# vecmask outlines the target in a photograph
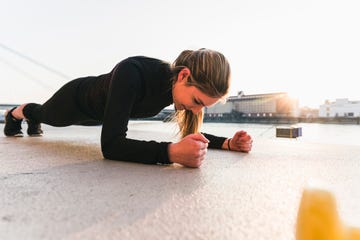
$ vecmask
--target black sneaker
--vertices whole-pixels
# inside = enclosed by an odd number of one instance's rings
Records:
[[[41,128],[41,124],[39,123],[34,122],[30,120],[26,120],[26,121],[28,125],[27,134],[30,136],[34,137],[38,136],[42,136],[43,132]]]
[[[13,117],[12,112],[12,111],[17,108],[15,107],[6,113],[5,114],[5,121],[4,134],[7,136],[17,137],[21,137],[23,136],[23,132],[20,130],[22,129],[21,126],[23,120],[21,118],[20,120]]]

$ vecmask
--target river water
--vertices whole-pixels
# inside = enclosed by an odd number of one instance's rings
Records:
[[[282,139],[286,141],[300,141],[316,143],[323,143],[347,145],[353,145],[360,146],[360,125],[323,124],[313,123],[304,123],[293,125],[255,124],[237,123],[204,123],[201,131],[220,136],[229,137],[233,136],[234,133],[239,130],[245,130],[252,136],[254,140],[279,140],[283,138],[276,138],[276,127],[294,126],[302,128],[302,136],[295,139]],[[154,131],[176,133],[177,131],[176,123],[172,122],[168,123],[164,123],[159,121],[130,121],[129,125],[129,129],[144,130],[148,131],[150,129]]]
[[[323,143],[360,146],[360,125],[344,124],[346,125],[334,124],[304,123],[293,125],[254,124],[240,123],[204,123],[201,131],[219,136],[232,137],[235,132],[241,130],[247,131],[253,138],[254,142],[263,140],[286,141],[298,141],[315,143]],[[130,121],[128,128],[130,130],[153,132],[167,133],[176,138],[176,134],[178,130],[176,122],[148,121]],[[289,126],[302,127],[302,136],[295,139],[281,138],[276,138],[276,127],[287,127]],[[95,135],[100,135],[101,130],[101,126],[96,127],[87,127],[73,126],[70,128],[75,128],[79,133],[81,135],[87,136],[90,128],[100,133]],[[59,134],[62,132],[62,128],[50,128]],[[43,127],[46,132],[50,127],[45,125]],[[93,136],[95,142],[98,142],[98,137]],[[23,130],[26,131],[27,126],[24,123]],[[0,123],[1,131],[3,131],[3,124]]]

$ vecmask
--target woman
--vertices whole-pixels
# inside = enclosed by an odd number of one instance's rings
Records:
[[[108,159],[121,160],[154,164],[166,164],[177,163],[190,167],[200,167],[208,148],[226,149],[235,151],[250,152],[252,145],[252,139],[245,131],[236,132],[232,138],[228,139],[207,134],[199,133],[203,115],[202,110],[204,106],[210,106],[223,99],[229,90],[230,78],[230,66],[224,55],[214,50],[200,49],[196,51],[186,50],[181,53],[172,65],[157,59],[140,56],[127,58],[116,65],[111,72],[100,76],[79,78],[67,83],[42,105],[33,103],[25,104],[12,109],[7,113],[4,131],[6,136],[22,136],[21,127],[21,119],[26,119],[28,126],[27,133],[31,136],[37,136],[42,134],[40,123],[45,123],[52,126],[87,125],[97,125],[102,124],[101,141],[101,147],[104,157]],[[140,118],[154,116],[173,102],[182,138],[178,143],[133,140],[126,137],[127,127],[130,118]]]

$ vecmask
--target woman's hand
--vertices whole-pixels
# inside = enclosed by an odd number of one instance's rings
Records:
[[[188,167],[199,167],[204,159],[206,154],[209,141],[201,134],[190,134],[177,143],[173,143],[169,145],[168,150],[169,157],[170,161],[174,163],[178,163]]]
[[[251,151],[253,141],[250,135],[248,135],[246,131],[237,131],[232,138],[226,140],[223,145],[223,149],[227,149],[232,151],[246,152],[247,153]]]

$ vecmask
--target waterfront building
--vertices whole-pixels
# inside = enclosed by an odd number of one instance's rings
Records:
[[[204,112],[206,117],[221,117],[225,115],[231,114],[236,115],[242,117],[266,117],[264,118],[273,117],[298,117],[300,113],[299,105],[297,99],[292,98],[285,92],[259,94],[245,95],[242,91],[236,96],[231,96],[227,98],[226,103],[218,103],[211,107],[206,107]]]
[[[319,109],[317,108],[312,108],[305,106],[306,107],[301,107],[300,110],[300,117],[303,118],[318,118],[319,116]]]
[[[346,98],[342,98],[340,99],[336,99],[335,102],[331,102],[327,99],[324,104],[320,105],[319,110],[319,117],[360,117],[360,101],[350,101]]]

